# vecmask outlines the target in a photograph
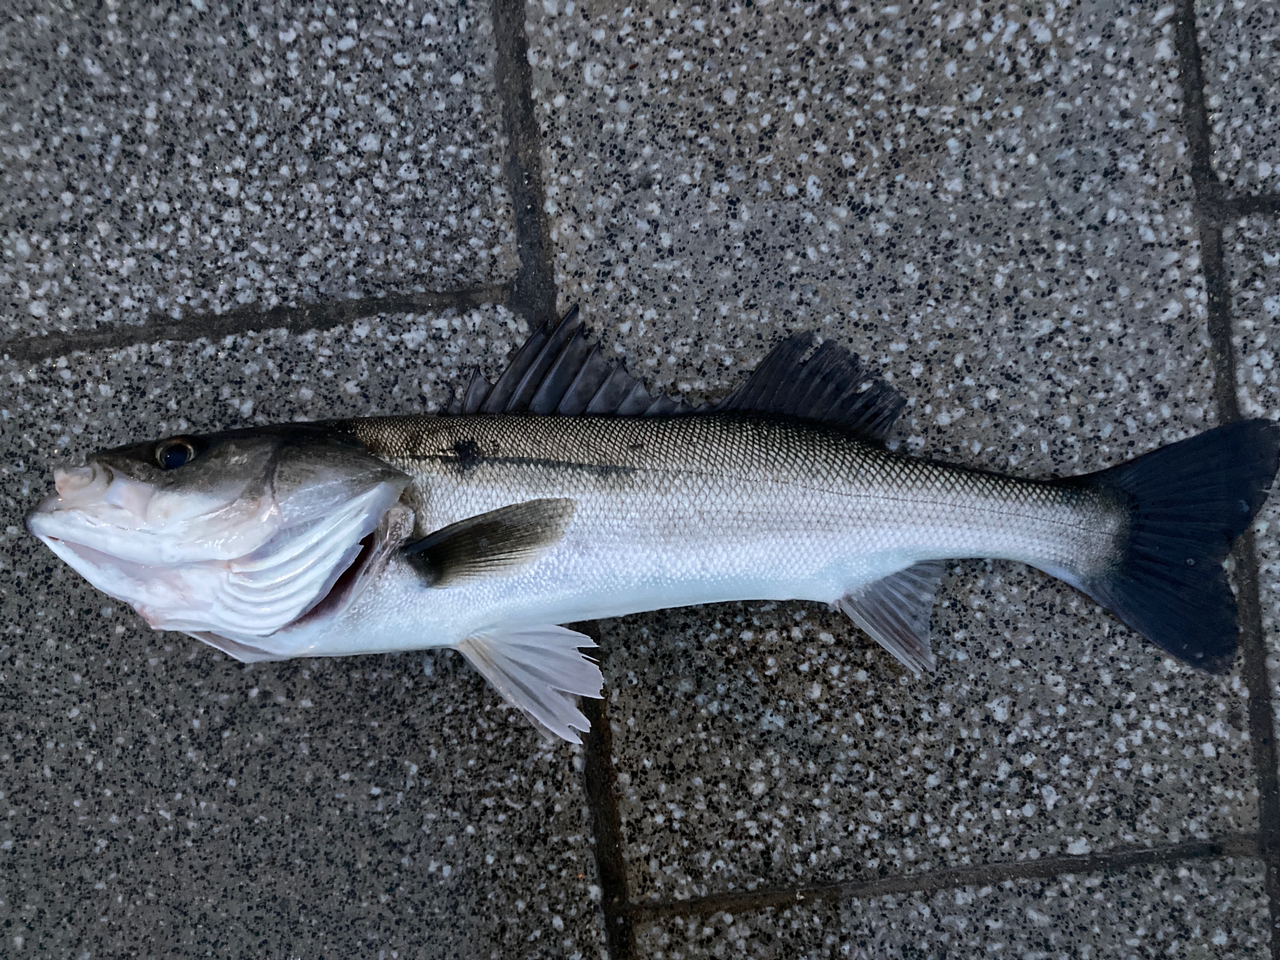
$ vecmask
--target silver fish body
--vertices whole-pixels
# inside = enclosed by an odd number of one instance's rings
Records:
[[[434,589],[430,608],[414,612],[382,634],[402,650],[432,642],[451,646],[459,636],[506,626],[570,622],[667,607],[751,599],[803,599],[831,603],[865,585],[922,561],[974,556],[1014,559],[1052,570],[1097,569],[1113,556],[1125,523],[1121,508],[1100,493],[978,472],[901,456],[836,430],[804,422],[723,414],[655,419],[565,418],[522,415],[381,418],[335,425],[356,435],[376,457],[408,475],[417,536],[516,503],[556,497],[573,500],[574,512],[561,536],[524,567],[501,577],[479,577]],[[355,616],[370,616],[383,601],[371,599]],[[408,593],[419,589],[413,573],[401,578]]]
[[[559,624],[667,607],[747,599],[803,599],[835,604],[914,671],[933,669],[928,619],[944,561],[965,556],[1026,562],[1078,587],[1174,656],[1213,670],[1229,665],[1236,644],[1235,606],[1222,564],[1231,543],[1262,504],[1280,458],[1280,427],[1260,421],[1231,425],[1080,479],[1027,480],[916,459],[888,451],[882,441],[902,401],[841,348],[796,337],[777,348],[740,390],[713,409],[692,410],[648,392],[589,347],[573,317],[536,332],[495,385],[473,380],[454,416],[403,416],[274,427],[164,440],[97,453],[86,466],[55,472],[57,491],[29,515],[29,529],[100,589],[131,604],[155,627],[185,631],[245,661],[455,647],[544,732],[571,740],[588,727],[573,697],[600,694],[600,669],[580,652],[592,642]]]

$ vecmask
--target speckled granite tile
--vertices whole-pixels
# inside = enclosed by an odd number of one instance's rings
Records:
[[[187,637],[150,631],[136,616],[92,590],[21,529],[22,515],[48,487],[48,462],[145,435],[310,417],[430,410],[447,400],[450,377],[482,355],[491,363],[522,338],[511,315],[495,307],[461,316],[375,317],[319,335],[295,336],[272,332],[191,345],[147,345],[0,370],[5,385],[0,406],[0,510],[5,515],[0,564],[0,725],[0,913],[6,917],[2,955],[308,956],[600,957],[603,939],[578,750],[546,743],[453,653],[378,656],[243,666]]]
[[[1072,592],[1006,565],[965,564],[944,586],[932,625],[942,665],[934,678],[916,681],[836,614],[802,604],[732,605],[607,622],[605,669],[632,896],[642,899],[681,899],[733,890],[777,889],[804,883],[859,881],[944,867],[1101,852],[1118,845],[1166,843],[1256,829],[1256,797],[1246,738],[1245,698],[1237,679],[1205,678],[1159,657]]]
[[[6,131],[0,150],[0,294],[6,332],[37,333],[140,320],[153,313],[174,315],[410,290],[444,290],[502,281],[517,269],[510,204],[501,172],[504,140],[494,89],[494,46],[489,9],[429,1],[408,6],[365,3],[338,8],[288,2],[237,12],[221,5],[126,2],[72,9],[26,1],[0,25],[0,120]]]
[[[1244,193],[1274,192],[1280,189],[1280,9],[1266,0],[1230,0],[1196,5],[1211,131],[1214,168],[1219,178]]]
[[[877,360],[907,353],[929,373],[991,371],[982,388],[1009,397],[1036,392],[1053,407],[1065,403],[1077,353],[1103,358],[1116,338],[1129,359],[1116,389],[1159,389],[1157,371],[1130,348],[1135,338],[1165,340],[1200,315],[1201,290],[1172,23],[1168,10],[1121,2],[962,10],[909,4],[869,7],[779,2],[718,8],[695,5],[551,2],[526,5],[561,304],[581,303],[585,316],[650,376],[696,394],[755,357],[780,328],[818,328],[856,339],[855,347]],[[1034,380],[1017,384],[1002,372],[1023,352],[1036,359]],[[1185,363],[1199,362],[1198,343]]]
[[[678,917],[641,927],[638,937],[644,955],[654,960],[689,960],[718,957],[803,958],[859,958],[865,960],[941,960],[960,957],[1003,956],[1044,960],[1093,960],[1166,956],[1245,958],[1266,954],[1270,921],[1262,864],[1250,860],[1223,860],[1133,870],[1123,873],[1066,875],[1054,879],[959,887],[931,894],[854,898],[838,904],[803,904],[751,914],[716,914],[707,919]]]
[[[1223,233],[1227,268],[1230,276],[1237,369],[1237,395],[1243,416],[1280,419],[1280,371],[1276,367],[1276,351],[1280,336],[1280,232],[1274,219],[1250,218],[1228,227]],[[1272,680],[1271,695],[1274,703],[1280,704],[1280,494],[1273,494],[1254,525],[1259,562],[1261,611],[1269,653],[1268,666]],[[1280,736],[1280,717],[1276,730]]]
[[[1120,3],[1069,4],[1025,12],[805,6],[780,2],[736,7],[533,4],[526,6],[560,289],[640,375],[696,397],[724,395],[787,329],[812,329],[865,355],[909,400],[892,442],[912,452],[1027,476],[1089,472],[1202,430],[1215,423],[1201,275],[1169,12]],[[932,627],[942,664],[936,677],[914,681],[841,617],[810,604],[739,604],[611,621],[605,659],[632,893],[643,900],[837,880],[1254,830],[1257,812],[1239,679],[1204,677],[1169,662],[1075,591],[1015,565],[963,562],[947,580]]]

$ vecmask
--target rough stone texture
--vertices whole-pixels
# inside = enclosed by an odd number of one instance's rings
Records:
[[[1071,591],[1004,565],[965,564],[944,588],[932,625],[941,666],[933,679],[915,680],[838,615],[804,604],[722,606],[611,621],[605,635],[605,664],[632,893],[638,899],[681,899],[732,890],[776,890],[800,884],[867,880],[946,867],[1102,852],[1117,845],[1175,842],[1256,828],[1256,799],[1245,736],[1244,698],[1237,680],[1206,679],[1159,657]]]
[[[1237,369],[1237,396],[1243,416],[1280,419],[1280,371],[1275,367],[1280,328],[1280,233],[1274,220],[1254,217],[1238,222],[1223,233],[1231,286]],[[1260,568],[1260,596],[1264,632],[1268,643],[1272,702],[1280,702],[1280,496],[1273,494],[1259,515],[1254,527]],[[1276,729],[1280,734],[1280,717]]]
[[[1280,188],[1280,11],[1275,4],[1251,0],[1197,4],[1199,33],[1206,84],[1206,99],[1210,114],[1214,167],[1218,177],[1239,190],[1250,193],[1273,192]]]
[[[0,576],[0,725],[0,915],[6,916],[0,954],[290,956],[598,957],[603,939],[578,749],[550,747],[459,658],[448,653],[241,665],[185,636],[152,632],[134,614],[95,592],[22,530],[22,513],[49,489],[49,464],[142,436],[318,416],[423,411],[448,401],[447,382],[477,354],[498,357],[521,337],[510,314],[493,308],[461,316],[376,317],[320,335],[294,337],[278,332],[182,345],[150,345],[2,369],[0,509],[4,513]]]
[[[1021,14],[941,14],[907,5],[872,14],[777,3],[718,13],[706,9],[527,6],[563,303],[575,302],[638,373],[699,397],[726,393],[785,329],[808,328],[839,339],[876,364],[910,400],[893,441],[914,452],[1025,475],[1087,472],[1204,429],[1215,421],[1197,246],[1169,15],[1135,6],[1098,4]],[[633,896],[665,899],[1103,849],[1254,829],[1256,807],[1241,684],[1178,668],[1071,589],[1013,565],[964,562],[947,581],[932,626],[942,665],[936,677],[914,681],[840,617],[810,605],[739,605],[630,618],[609,625],[606,664]]]
[[[1251,860],[1226,860],[1137,869],[1125,873],[1064,875],[1052,880],[1029,880],[951,889],[936,893],[849,899],[841,904],[803,904],[753,915],[716,914],[709,918],[674,918],[649,925],[640,931],[641,954],[654,960],[690,960],[715,957],[858,958],[862,960],[936,960],[984,956],[1086,960],[1170,956],[1242,958],[1263,955],[1268,944],[1263,865]]]
[[[605,345],[648,383],[698,399],[726,394],[786,331],[811,328],[860,352],[910,400],[891,442],[911,452],[1023,475],[1094,471],[1217,422],[1172,4],[1043,2],[1016,9],[766,2],[712,6],[540,0],[525,7],[555,270],[562,308],[578,302]],[[423,654],[242,666],[189,639],[153,633],[87,586],[22,532],[21,515],[47,490],[52,462],[136,437],[296,418],[440,409],[465,366],[495,373],[526,332],[502,309],[460,315],[373,317],[320,334],[264,333],[0,365],[0,724],[0,955],[601,956],[605,945],[579,750],[549,747],[454,655]],[[915,680],[838,614],[803,603],[721,605],[605,621],[602,640],[629,894],[642,904],[836,882],[930,883],[940,869],[992,869],[1214,837],[1245,851],[1259,824],[1242,683],[1176,666],[1072,589],[1011,564],[958,561],[948,574],[933,621],[938,674]],[[57,11],[29,2],[0,27],[0,298],[5,332],[21,336],[225,310],[506,282],[517,267],[488,6],[272,6],[269,13],[129,2]],[[1268,924],[1262,865],[1248,859],[1196,862],[641,923],[641,956],[1248,956],[1265,950]],[[1253,3],[1198,10],[1219,174],[1240,191],[1275,191],[1274,13]],[[1274,221],[1256,219],[1227,230],[1243,406],[1249,415],[1280,416],[1271,342],[1279,293]],[[1280,697],[1280,513],[1272,505],[1258,523],[1266,622]]]
[[[66,12],[33,3],[0,27],[0,120],[6,132],[0,151],[0,297],[6,331],[45,332],[184,313],[367,295],[396,290],[453,289],[502,280],[516,270],[511,209],[501,175],[504,142],[493,88],[494,48],[488,9],[438,3],[339,9],[287,3],[236,13],[221,5],[128,2]]]
[[[823,7],[781,2],[716,11],[700,7],[549,3],[526,6],[562,306],[576,303],[611,343],[623,345],[646,375],[695,393],[720,387],[733,367],[752,364],[781,328],[809,328],[839,336],[907,382],[902,390],[950,418],[973,402],[1004,408],[1029,399],[1045,418],[1084,416],[1089,437],[1125,421],[1095,414],[1096,392],[1143,394],[1158,407],[1165,367],[1193,370],[1203,357],[1201,334],[1183,359],[1145,350],[1199,324],[1202,295],[1170,19],[1136,4],[1054,5],[1029,18],[1016,11],[944,12],[916,5]],[[1084,395],[1080,372],[1098,359],[1114,363]],[[1057,424],[1031,443],[1075,444]]]

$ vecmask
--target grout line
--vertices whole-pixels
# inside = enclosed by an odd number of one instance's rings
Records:
[[[585,738],[585,789],[592,819],[596,865],[602,891],[602,906],[608,950],[611,960],[630,960],[638,956],[635,935],[635,923],[627,891],[623,833],[616,789],[616,776],[612,761],[612,732],[603,699],[586,698],[582,701],[583,711],[591,727]],[[593,635],[598,632],[593,624],[578,624],[573,627]]]
[[[1201,222],[1220,229],[1248,216],[1280,216],[1280,194],[1228,196],[1226,187],[1215,179],[1214,183],[1207,185],[1198,185],[1196,201],[1197,213]]]
[[[406,313],[451,309],[462,312],[484,304],[505,304],[509,298],[508,286],[496,285],[454,291],[397,294],[298,306],[280,306],[267,310],[252,306],[217,314],[190,313],[178,320],[164,314],[154,314],[142,325],[115,325],[107,328],[18,338],[0,342],[0,356],[23,364],[60,357],[78,351],[124,348],[138,344],[166,341],[190,341],[197,338],[216,340],[226,336],[264,330],[284,328],[294,332],[329,329],[359,318],[385,313]]]
[[[541,137],[535,115],[526,31],[525,0],[494,0],[493,13],[496,42],[496,79],[508,141],[504,170],[513,208],[520,267],[507,301],[508,308],[527,322],[531,329],[558,315],[550,229],[546,214],[541,161]],[[591,818],[606,945],[611,960],[634,960],[638,955],[626,876],[623,829],[617,798],[611,729],[603,700],[583,697],[582,710],[591,727],[584,738],[584,789]],[[575,624],[574,628],[598,639],[597,623]]]
[[[1235,197],[1223,204],[1224,210],[1224,221],[1231,221],[1252,215],[1267,216],[1275,216],[1280,215],[1280,195],[1270,194],[1266,195],[1247,195]]]
[[[1065,874],[1081,875],[1107,871],[1122,871],[1144,866],[1171,866],[1191,860],[1227,857],[1256,857],[1255,837],[1235,834],[1208,841],[1183,843],[1168,846],[1119,848],[1100,854],[1077,856],[1068,855],[969,867],[947,868],[911,875],[860,882],[824,884],[777,890],[726,893],[680,901],[631,904],[636,924],[674,916],[707,917],[720,911],[735,913],[785,907],[812,901],[832,903],[852,899],[916,893],[928,894],[963,886],[987,886],[1010,881],[1048,879]]]
[[[1212,167],[1210,127],[1205,94],[1205,78],[1198,39],[1195,0],[1178,0],[1176,40],[1184,77],[1184,120],[1192,157],[1191,175],[1196,193],[1196,215],[1200,226],[1201,264],[1207,291],[1207,324],[1210,337],[1215,396],[1222,422],[1240,421],[1242,415],[1236,390],[1237,374],[1233,336],[1232,303],[1222,230],[1223,213],[1230,210],[1236,217],[1249,212],[1280,212],[1280,202],[1273,198],[1237,198],[1224,201],[1224,190]],[[1261,612],[1258,562],[1252,530],[1247,530],[1233,548],[1244,679],[1249,691],[1248,711],[1250,739],[1259,795],[1258,854],[1264,864],[1271,923],[1270,952],[1273,960],[1280,960],[1280,820],[1280,774],[1275,737],[1275,721]]]
[[[531,329],[557,314],[557,300],[551,250],[550,231],[546,216],[541,163],[541,136],[534,112],[531,68],[528,61],[524,0],[494,0],[494,22],[497,55],[496,80],[508,142],[507,158],[504,167],[513,210],[520,266],[509,303],[510,308],[528,322]]]
[[[1197,34],[1195,0],[1178,0],[1175,22],[1175,42],[1178,53],[1184,105],[1183,123],[1191,155],[1191,176],[1198,199],[1205,199],[1205,193],[1213,193],[1212,199],[1219,199],[1222,188],[1212,167],[1211,136],[1205,92],[1205,80]]]

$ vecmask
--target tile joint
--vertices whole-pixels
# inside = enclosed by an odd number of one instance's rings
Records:
[[[513,211],[520,265],[508,304],[509,308],[533,327],[557,313],[557,302],[549,225],[547,221],[541,162],[541,136],[535,113],[532,90],[532,72],[528,60],[524,0],[494,0],[493,14],[496,46],[496,82],[508,144],[504,170]]]
[[[513,212],[520,266],[505,304],[532,328],[555,316],[558,304],[541,163],[541,136],[535,113],[531,70],[528,59],[524,0],[494,0],[493,10],[496,50],[495,74],[507,142],[504,169]],[[638,956],[627,881],[622,822],[617,800],[616,772],[613,763],[611,730],[603,699],[583,698],[582,708],[591,728],[584,737],[584,789],[591,821],[606,943],[611,960],[630,960]],[[600,633],[595,623],[571,625],[595,639]]]
[[[486,304],[505,304],[510,296],[509,285],[491,285],[453,291],[415,292],[294,306],[280,306],[266,310],[252,306],[220,313],[187,313],[180,320],[164,314],[152,314],[143,324],[126,324],[90,330],[11,338],[0,342],[0,356],[17,363],[34,363],[67,355],[79,351],[122,349],[139,344],[168,341],[189,342],[200,338],[215,341],[227,336],[281,328],[297,333],[330,329],[360,318],[383,314],[452,310],[464,312]]]
[[[1209,840],[1149,847],[1143,846],[1122,847],[1095,854],[1054,856],[1012,862],[943,868],[905,876],[885,877],[867,881],[821,884],[773,890],[730,892],[683,900],[631,904],[637,924],[674,916],[708,917],[719,912],[739,913],[784,908],[803,903],[836,903],[853,899],[917,893],[929,894],[965,886],[985,886],[1019,880],[1046,880],[1063,875],[1078,875],[1110,871],[1119,872],[1146,866],[1174,866],[1189,861],[1230,857],[1256,857],[1258,838],[1249,834],[1232,834]]]
[[[1183,118],[1192,160],[1191,172],[1201,244],[1201,265],[1207,292],[1207,325],[1210,338],[1215,397],[1222,422],[1239,421],[1242,417],[1236,389],[1237,377],[1230,284],[1223,239],[1223,224],[1251,213],[1280,213],[1280,197],[1237,197],[1218,179],[1212,164],[1211,126],[1206,97],[1206,81],[1199,42],[1195,0],[1179,0],[1175,16],[1175,38],[1183,81]],[[1249,733],[1259,793],[1257,852],[1264,865],[1272,934],[1270,952],[1273,960],[1280,960],[1280,817],[1280,772],[1274,733],[1275,721],[1261,616],[1259,568],[1252,530],[1240,537],[1234,551],[1244,681],[1249,689],[1248,711]]]
[[[610,960],[630,960],[638,955],[635,933],[635,919],[627,887],[623,830],[617,798],[616,772],[613,765],[612,732],[604,701],[600,699],[588,699],[583,701],[583,711],[591,727],[585,738],[584,781],[588,804],[591,813],[597,871],[602,891],[601,903]],[[594,624],[577,624],[573,627],[594,637],[598,633]]]

